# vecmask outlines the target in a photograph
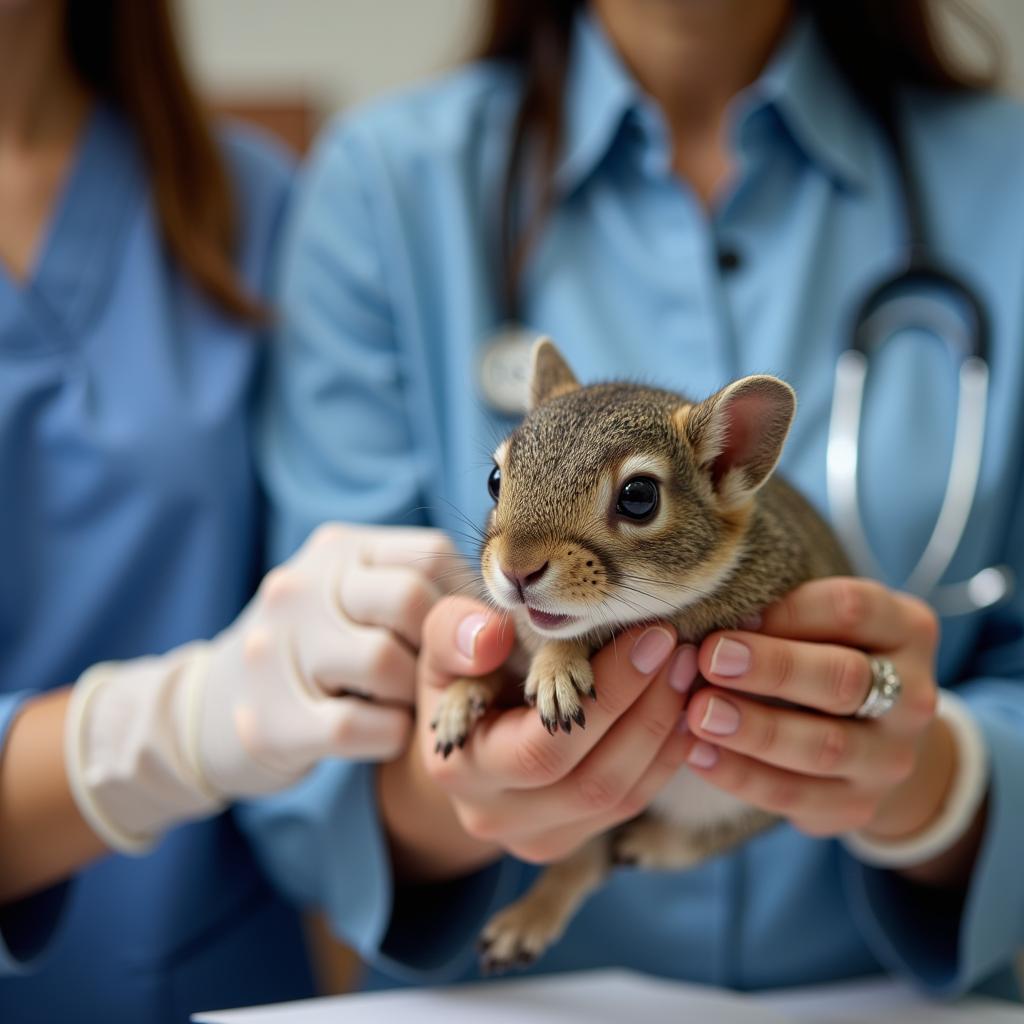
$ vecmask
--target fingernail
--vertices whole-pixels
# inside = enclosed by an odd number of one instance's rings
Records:
[[[737,641],[727,638],[720,638],[712,654],[711,665],[712,674],[728,677],[736,677],[741,675],[749,669],[751,660],[750,650],[747,646]]]
[[[663,665],[676,644],[676,637],[666,629],[661,627],[653,627],[645,632],[635,643],[630,656],[630,660],[636,670],[644,674],[650,674],[656,671]]]
[[[697,673],[697,650],[695,646],[687,644],[680,647],[675,654],[669,670],[668,679],[670,687],[678,693],[685,694],[693,683]]]
[[[712,745],[699,740],[691,750],[687,760],[690,765],[704,769],[710,769],[717,763],[719,756],[717,748]]]
[[[477,639],[489,620],[486,615],[481,613],[473,613],[464,618],[458,625],[456,636],[456,647],[466,658],[474,658]]]
[[[763,624],[763,615],[756,613],[743,620],[740,624],[740,628],[747,631],[755,631],[761,628]]]
[[[715,735],[726,736],[735,733],[740,723],[740,711],[735,705],[724,699],[714,696],[709,699],[705,714],[701,722],[701,729]]]

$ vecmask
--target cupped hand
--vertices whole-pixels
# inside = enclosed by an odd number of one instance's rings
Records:
[[[766,610],[756,631],[723,631],[709,635],[700,648],[699,669],[710,685],[696,694],[687,710],[687,723],[698,741],[687,756],[689,765],[713,784],[762,809],[783,815],[802,831],[819,837],[859,830],[884,841],[908,837],[924,828],[941,807],[953,773],[953,747],[945,725],[936,716],[938,692],[934,671],[939,624],[925,603],[868,580],[834,577],[806,583]],[[891,712],[877,720],[851,718],[866,698],[871,684],[870,655],[890,659],[903,682],[902,692]]]
[[[411,733],[416,682],[416,662],[425,618],[450,581],[460,582],[465,565],[444,533],[433,529],[358,526],[336,523],[321,526],[292,558],[269,573],[241,618],[212,644],[203,696],[199,749],[203,770],[216,790],[234,795],[267,791],[296,778],[325,756],[375,761],[397,757],[404,749]]]
[[[436,755],[429,725],[442,690],[453,678],[484,675],[505,663],[513,647],[514,631],[506,619],[469,598],[447,597],[436,604],[425,622],[417,701],[416,750],[425,778],[446,798],[466,835],[532,862],[549,862],[571,853],[588,838],[640,813],[682,764],[692,740],[679,730],[685,698],[696,672],[696,648],[677,644],[675,630],[665,624],[636,627],[619,635],[592,658],[597,699],[587,707],[585,729],[549,735],[535,709],[521,706],[487,714],[476,726],[467,744],[446,759]]]

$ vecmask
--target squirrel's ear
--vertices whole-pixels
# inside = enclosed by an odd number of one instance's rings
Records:
[[[541,337],[534,343],[531,354],[529,382],[530,406],[531,410],[551,399],[578,389],[580,386],[572,371],[550,338]]]
[[[708,473],[713,488],[725,505],[736,505],[747,499],[766,481],[778,462],[796,410],[796,397],[793,388],[778,378],[763,375],[746,377],[729,385],[703,402],[682,411],[685,421],[681,425],[702,470]]]

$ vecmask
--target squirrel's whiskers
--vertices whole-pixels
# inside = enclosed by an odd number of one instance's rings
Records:
[[[553,344],[544,338],[534,346],[531,370],[531,408],[523,421],[497,448],[488,485],[495,503],[481,540],[481,573],[489,601],[513,619],[521,644],[531,657],[523,692],[550,733],[585,726],[587,701],[595,696],[590,656],[623,626],[656,619],[673,623],[681,641],[698,642],[715,629],[737,628],[801,582],[816,577],[847,573],[851,568],[827,525],[798,493],[773,474],[795,413],[795,396],[788,384],[770,376],[747,376],[699,403],[667,390],[623,382],[581,386]],[[742,803],[683,768],[642,816],[590,841],[572,857],[549,868],[526,895],[487,924],[482,937],[484,964],[494,970],[531,961],[559,936],[578,905],[616,862],[657,868],[683,869],[749,838],[777,820]],[[476,722],[494,702],[505,680],[500,674],[452,683],[443,696],[434,725],[438,751],[446,757],[465,744]]]

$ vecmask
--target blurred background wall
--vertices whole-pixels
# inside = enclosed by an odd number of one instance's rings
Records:
[[[317,121],[335,110],[455,64],[472,47],[485,5],[484,0],[180,0],[184,37],[195,69],[208,94],[221,104],[244,113],[252,111],[298,145],[313,132]],[[970,0],[971,5],[985,16],[1006,49],[1008,87],[1024,98],[1024,0]],[[975,52],[969,33],[957,23],[954,37],[970,52]]]

